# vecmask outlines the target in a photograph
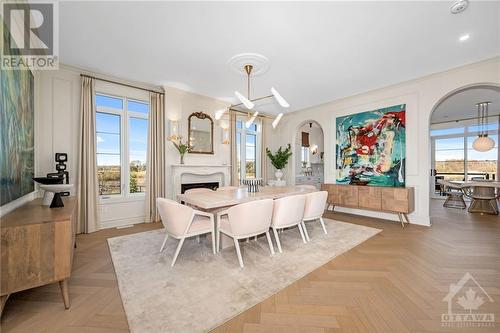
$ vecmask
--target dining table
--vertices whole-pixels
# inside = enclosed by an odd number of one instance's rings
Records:
[[[443,185],[447,188],[458,190],[462,192],[467,197],[471,199],[471,202],[467,212],[476,213],[498,215],[499,213],[497,201],[500,197],[500,181],[486,180],[462,181],[454,181],[438,180],[438,183]]]
[[[216,191],[199,192],[178,194],[177,201],[192,206],[196,209],[214,214],[215,220],[217,226],[217,213],[236,205],[257,200],[270,199],[278,199],[284,197],[296,195],[301,195],[317,191],[315,189],[298,186],[286,186],[282,187],[272,186],[261,186],[257,192],[249,192],[247,187],[239,187],[235,189]],[[233,240],[223,234],[221,236],[221,247],[224,248],[234,246]]]

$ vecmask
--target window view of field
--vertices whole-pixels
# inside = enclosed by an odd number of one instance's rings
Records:
[[[98,177],[99,195],[106,195],[121,194],[121,166],[98,166],[97,171]]]
[[[111,96],[96,95],[96,103],[98,111],[96,115],[97,166],[97,172],[99,191],[100,195],[119,195],[123,192],[132,194],[145,192],[146,184],[146,158],[148,123],[147,115],[149,111],[149,105],[145,103]],[[128,171],[126,165],[122,165],[122,159],[129,160]],[[123,178],[124,174],[128,174],[128,180]],[[122,142],[126,142],[126,147],[122,146]]]
[[[468,180],[481,178],[482,179],[498,179],[496,172],[497,172],[497,160],[470,160],[467,162]],[[458,180],[460,181],[465,180],[464,169],[464,160],[448,160],[446,161],[436,161],[436,171],[438,176],[441,175],[447,180]]]
[[[121,168],[118,164],[114,166],[100,166],[97,168],[99,191],[100,195],[106,195],[121,194]],[[145,192],[146,181],[145,177],[146,171],[146,164],[138,160],[130,162],[130,166],[129,189],[130,193],[141,193]]]
[[[145,178],[146,174],[146,164],[138,160],[130,162],[130,193],[141,193],[145,192],[146,180]]]

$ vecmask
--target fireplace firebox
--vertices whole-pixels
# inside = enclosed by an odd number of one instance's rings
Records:
[[[219,182],[204,182],[202,183],[191,183],[181,184],[181,192],[182,194],[186,192],[185,191],[192,189],[199,188],[206,188],[216,191],[219,186]]]

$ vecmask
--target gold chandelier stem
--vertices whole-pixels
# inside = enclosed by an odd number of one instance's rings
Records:
[[[250,74],[247,74],[247,97],[250,101]]]
[[[244,66],[244,69],[247,74],[247,97],[250,101],[250,77],[253,67],[252,65],[248,64]]]

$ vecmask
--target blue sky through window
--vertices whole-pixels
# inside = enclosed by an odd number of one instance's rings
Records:
[[[129,118],[130,129],[129,138],[130,138],[129,145],[129,157],[130,161],[139,160],[143,163],[146,163],[147,138],[148,132],[148,120],[134,117]]]
[[[459,134],[464,133],[464,127],[456,127],[452,128],[440,129],[435,129],[431,130],[431,136],[437,136],[455,134]]]
[[[145,114],[147,115],[149,112],[149,105],[146,103],[134,101],[129,100],[127,103],[127,107],[128,111],[136,112],[140,113]]]
[[[102,95],[96,94],[95,99],[97,108],[98,107],[104,107],[116,109],[123,109],[123,99],[119,98]]]
[[[456,138],[436,139],[436,161],[455,160],[464,160],[464,137],[458,137]],[[468,160],[497,160],[498,135],[490,135],[489,137],[495,141],[495,147],[489,151],[485,152],[481,152],[475,151],[472,147],[473,143],[477,136],[469,136],[467,140]]]
[[[96,112],[96,127],[97,153],[98,165],[105,166],[120,166],[121,140],[121,120],[119,115],[102,112]],[[128,117],[129,133],[129,161],[138,160],[146,164],[147,137],[148,129],[148,120],[135,117]],[[120,110],[124,110],[124,106],[125,100],[121,98],[96,94],[96,105],[98,108],[108,108]],[[127,109],[131,112],[135,112],[147,115],[149,112],[149,105],[145,102],[127,100]]]
[[[96,130],[97,152],[97,165],[102,166],[120,166],[120,145],[121,147],[120,138],[120,115],[115,115],[96,112]]]
[[[485,124],[484,129],[486,131],[494,131],[498,130],[498,123],[496,122],[494,123]],[[481,129],[480,126],[476,125],[472,126],[469,126],[468,129],[471,132],[476,132],[480,130]]]
[[[247,134],[246,137],[246,160],[255,160],[256,146],[256,135],[251,134]]]
[[[109,114],[105,113],[97,112],[96,115],[96,131],[99,132],[109,133],[120,134],[120,116],[118,115]]]

